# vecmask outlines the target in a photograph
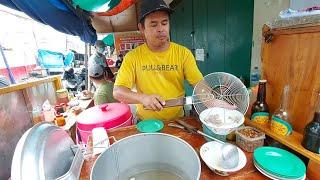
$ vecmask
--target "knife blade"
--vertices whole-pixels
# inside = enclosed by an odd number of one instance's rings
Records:
[[[165,105],[162,107],[170,107],[179,106],[183,106],[185,104],[186,100],[186,99],[185,97],[181,97],[181,98],[170,99],[165,101]]]
[[[206,93],[204,94],[200,94],[184,97],[182,97],[171,99],[165,101],[165,105],[162,107],[168,107],[181,106],[185,105],[194,104],[203,103],[214,99],[214,98],[213,94],[210,94]]]
[[[185,122],[181,120],[176,120],[176,122],[184,127],[185,127],[185,129],[189,131],[191,133],[197,133],[198,129],[197,128],[193,126],[188,124]]]

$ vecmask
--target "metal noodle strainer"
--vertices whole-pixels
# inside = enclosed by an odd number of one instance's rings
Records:
[[[206,75],[201,82],[197,83],[193,91],[193,94],[206,93],[211,93],[215,98],[211,101],[204,101],[200,103],[193,104],[196,111],[199,115],[199,117],[202,123],[215,133],[221,135],[227,135],[238,127],[243,124],[244,120],[244,115],[248,109],[249,103],[249,95],[247,90],[245,86],[240,79],[231,74],[223,72],[217,72]],[[200,99],[196,101],[202,101]],[[197,98],[198,96],[194,96]]]

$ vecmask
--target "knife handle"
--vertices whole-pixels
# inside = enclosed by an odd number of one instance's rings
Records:
[[[189,131],[192,133],[197,133],[198,129],[196,127],[192,126],[181,120],[176,120],[177,123],[183,126]]]

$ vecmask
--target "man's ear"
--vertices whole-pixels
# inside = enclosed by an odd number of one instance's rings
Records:
[[[143,27],[142,23],[138,23],[138,28],[141,34],[144,34],[144,25]]]

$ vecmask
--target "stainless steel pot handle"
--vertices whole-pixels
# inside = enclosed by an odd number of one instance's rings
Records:
[[[81,169],[84,161],[84,157],[82,151],[83,150],[79,147],[78,146],[74,157],[74,158],[70,167],[70,168],[67,173],[60,177],[55,180],[78,180],[80,176]],[[70,147],[73,148],[74,148],[75,147]],[[73,150],[75,149],[71,149]]]

